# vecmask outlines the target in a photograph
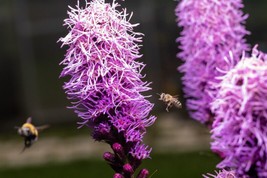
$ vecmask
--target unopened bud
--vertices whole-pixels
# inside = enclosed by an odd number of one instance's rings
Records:
[[[109,152],[105,152],[103,155],[103,157],[108,163],[115,164],[116,160],[115,155]]]
[[[135,172],[134,171],[132,167],[128,162],[127,165],[126,163],[123,167],[123,172],[124,170],[125,174],[131,175]]]
[[[140,171],[137,177],[138,178],[148,178],[149,174],[149,171],[147,169],[144,169],[140,170]]]
[[[121,160],[124,160],[126,158],[123,147],[122,145],[118,143],[114,143],[112,146],[112,148],[114,152],[115,153],[116,153]]]
[[[114,178],[124,178],[124,176],[123,175],[119,173],[115,173],[113,177]]]

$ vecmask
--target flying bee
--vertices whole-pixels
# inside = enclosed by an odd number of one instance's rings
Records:
[[[24,137],[24,147],[22,151],[22,152],[27,148],[29,148],[32,144],[38,140],[38,132],[49,127],[49,125],[37,126],[37,127],[32,124],[32,120],[30,116],[21,127],[14,127],[16,128],[19,135],[23,137]]]
[[[162,100],[165,104],[166,102],[167,106],[166,111],[169,112],[168,108],[173,106],[173,105],[178,108],[182,108],[182,104],[181,103],[178,99],[178,96],[177,95],[173,96],[169,94],[162,93],[158,95],[160,95],[159,101],[160,100]]]

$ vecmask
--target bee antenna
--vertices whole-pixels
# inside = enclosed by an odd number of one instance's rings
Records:
[[[156,94],[160,96],[162,94],[157,93]]]

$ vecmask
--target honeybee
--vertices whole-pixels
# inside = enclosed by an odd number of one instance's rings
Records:
[[[173,96],[169,94],[162,93],[158,95],[160,95],[159,101],[160,100],[162,100],[165,104],[166,102],[167,106],[166,111],[169,112],[168,108],[173,106],[173,105],[178,108],[182,108],[182,104],[181,103],[178,99],[178,96],[177,95]]]
[[[38,140],[38,132],[49,127],[49,125],[37,126],[37,127],[32,124],[32,120],[30,116],[21,127],[14,127],[16,128],[19,135],[23,137],[24,137],[24,147],[22,151],[22,152],[27,148],[29,148],[32,144]]]

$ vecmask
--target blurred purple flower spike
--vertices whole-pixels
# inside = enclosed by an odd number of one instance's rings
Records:
[[[235,61],[239,61],[242,52],[249,49],[248,45],[245,43],[244,36],[249,33],[245,28],[243,24],[248,15],[244,15],[240,9],[243,8],[242,0],[229,0],[225,1],[215,0],[181,0],[175,10],[178,26],[182,28],[181,36],[176,41],[180,43],[179,47],[181,51],[177,55],[184,63],[177,69],[184,74],[182,81],[184,86],[183,89],[187,100],[186,104],[192,118],[208,125],[212,123],[214,115],[210,109],[210,102],[212,102],[218,90],[214,87],[219,81],[219,80],[215,78],[221,74],[215,68],[223,68],[225,64],[224,57],[228,55],[231,50]]]
[[[257,50],[257,45],[253,50],[251,57],[243,56],[241,60],[232,68],[233,64],[229,64],[230,70],[223,76],[221,76],[221,80],[217,97],[211,105],[212,109],[215,114],[215,119],[213,123],[211,132],[213,141],[211,145],[212,150],[220,155],[224,160],[217,165],[218,168],[228,168],[228,167],[236,169],[237,177],[248,177],[267,178],[267,95],[267,55]]]
[[[69,30],[67,35],[59,40],[64,45],[68,46],[67,52],[64,59],[60,64],[65,66],[60,77],[70,76],[69,81],[65,83],[63,87],[68,97],[72,102],[72,108],[82,120],[79,124],[88,126],[93,130],[92,137],[98,141],[104,141],[113,147],[114,154],[106,152],[103,157],[117,173],[113,177],[131,177],[143,159],[149,158],[150,149],[142,143],[146,128],[152,125],[156,119],[156,117],[148,115],[154,106],[140,93],[150,90],[149,83],[143,82],[141,72],[145,65],[137,60],[142,56],[139,52],[140,46],[138,43],[142,42],[142,38],[143,34],[132,31],[139,24],[131,24],[126,9],[119,11],[115,9],[120,5],[114,1],[106,4],[104,0],[93,0],[86,3],[85,8],[79,7],[79,1],[75,9],[71,7],[68,13],[69,17],[64,21]]]

